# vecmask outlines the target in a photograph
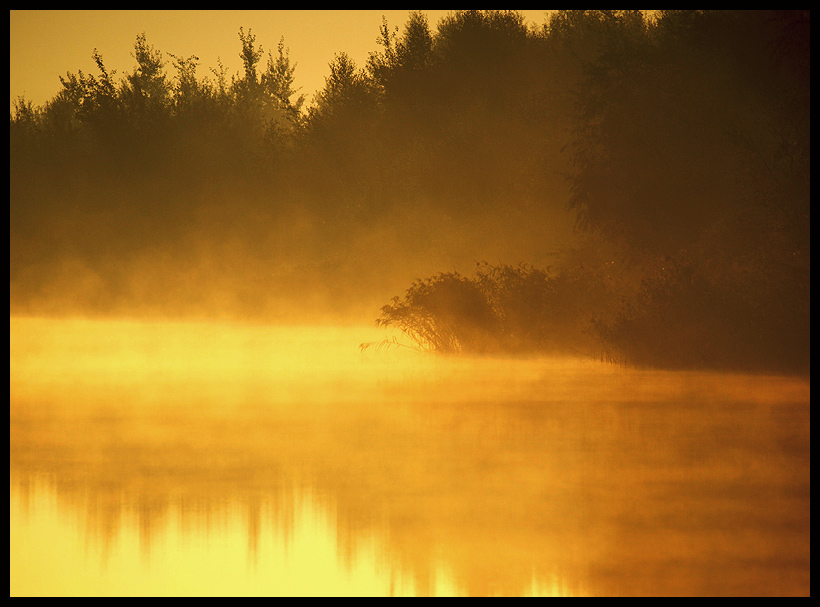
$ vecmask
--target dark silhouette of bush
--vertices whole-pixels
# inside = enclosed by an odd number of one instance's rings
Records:
[[[493,266],[484,262],[478,264],[474,277],[468,278],[456,273],[443,273],[427,279],[414,282],[402,299],[394,297],[391,303],[383,307],[376,325],[398,327],[421,349],[442,353],[495,354],[592,354],[595,345],[590,330],[594,316],[606,307],[602,305],[611,296],[605,284],[594,273],[582,269],[555,273],[525,265],[514,266],[504,265]]]
[[[496,350],[500,327],[498,318],[483,292],[475,282],[455,272],[440,274],[434,277],[414,282],[402,301],[397,297],[393,298],[392,303],[383,307],[381,316],[377,321],[377,326],[394,326],[399,328],[422,349],[444,353],[471,352],[481,353]]]
[[[768,283],[749,268],[735,268],[730,272],[705,268],[696,260],[681,261],[669,259],[665,265],[643,279],[637,295],[619,308],[610,321],[597,321],[595,329],[610,361],[648,367],[722,369],[808,373],[809,369],[810,347],[808,292],[794,291],[786,301],[780,301],[775,292],[756,292]],[[769,286],[770,291],[786,291],[783,287]]]
[[[401,299],[396,297],[383,309],[376,325],[396,327],[405,333],[419,350],[443,353],[526,355],[562,354],[579,355],[632,366],[679,369],[717,369],[765,372],[808,373],[810,350],[808,287],[793,290],[789,301],[779,301],[775,294],[793,286],[791,277],[782,277],[784,285],[775,285],[773,277],[761,279],[751,262],[746,268],[703,266],[698,259],[678,260],[669,257],[650,274],[642,277],[634,290],[625,287],[627,278],[613,279],[606,264],[593,270],[582,266],[552,270],[526,266],[478,264],[473,278],[450,272],[415,282]],[[770,292],[754,293],[767,285]]]

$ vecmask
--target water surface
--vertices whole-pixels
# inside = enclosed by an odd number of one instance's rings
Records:
[[[374,329],[11,318],[10,323],[10,595],[86,595],[195,594],[218,595],[475,595],[810,594],[810,386],[807,379],[741,374],[632,370],[581,359],[510,360],[430,357],[402,348],[358,350],[359,342],[386,337]]]

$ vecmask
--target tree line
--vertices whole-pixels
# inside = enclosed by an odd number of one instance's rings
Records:
[[[19,99],[10,116],[11,309],[27,310],[66,290],[68,260],[82,269],[87,290],[75,300],[101,312],[129,299],[178,300],[208,307],[199,292],[218,274],[242,313],[266,315],[270,292],[310,297],[318,280],[333,287],[325,302],[331,308],[359,293],[399,288],[402,267],[427,272],[433,264],[470,263],[495,255],[472,279],[448,270],[411,288],[402,304],[416,305],[415,318],[459,317],[444,303],[421,306],[417,288],[452,290],[454,278],[484,287],[496,327],[504,315],[496,305],[505,286],[540,283],[517,294],[531,318],[516,316],[518,325],[544,326],[543,318],[573,315],[582,321],[574,337],[563,332],[560,345],[597,342],[609,358],[642,364],[807,369],[809,352],[810,197],[809,11],[553,11],[542,25],[531,26],[515,11],[455,11],[432,28],[423,12],[413,12],[401,29],[384,22],[376,34],[379,47],[361,67],[342,51],[330,63],[324,87],[310,101],[294,87],[296,68],[283,39],[267,53],[250,30],[238,31],[243,70],[230,76],[220,64],[198,77],[198,59],[159,52],[140,33],[134,47],[135,68],[118,79],[95,50],[96,74],[66,73],[57,95],[40,107]],[[121,272],[157,274],[159,261],[178,272],[147,291]],[[595,287],[596,297],[557,297],[562,289],[583,292],[579,280]],[[522,339],[496,338],[494,344],[520,344]],[[448,338],[448,348],[476,349]],[[386,307],[384,320],[401,318]]]

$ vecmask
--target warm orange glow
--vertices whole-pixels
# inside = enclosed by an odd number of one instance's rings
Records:
[[[809,384],[805,380],[768,376],[635,371],[583,360],[440,359],[398,349],[358,351],[358,341],[383,338],[383,333],[353,328],[276,328],[235,324],[10,319],[10,594],[450,595],[707,593],[728,587],[781,595],[809,590]],[[721,578],[701,574],[720,563]]]
[[[261,510],[262,524],[249,547],[249,513],[243,503],[227,504],[222,511],[201,515],[191,511],[171,513],[153,529],[151,543],[147,546],[137,512],[123,511],[115,537],[101,537],[85,532],[80,521],[68,520],[53,489],[37,484],[23,499],[18,487],[12,487],[10,504],[11,596],[85,595],[253,596],[371,596],[415,594],[411,580],[402,579],[401,572],[391,572],[378,545],[357,547],[355,561],[340,560],[335,525],[309,497],[297,497],[289,526],[277,517],[280,508],[265,503]],[[442,575],[434,594],[455,594]],[[40,565],[49,562],[47,573]]]
[[[475,596],[810,595],[810,10],[108,11],[10,11],[10,595],[328,595]]]
[[[329,73],[328,66],[337,52],[345,51],[362,67],[370,54],[377,50],[376,37],[384,15],[392,26],[402,26],[407,20],[409,10],[351,10],[329,11],[296,10],[186,11],[90,11],[80,10],[34,11],[12,10],[10,14],[10,92],[12,103],[20,94],[38,104],[44,103],[59,90],[58,76],[79,68],[88,74],[96,71],[91,52],[95,47],[120,74],[130,69],[134,62],[132,55],[134,38],[143,31],[152,45],[181,57],[196,55],[201,59],[202,77],[220,60],[230,75],[241,70],[237,35],[239,28],[252,29],[266,50],[274,50],[280,38],[284,39],[298,65],[296,74],[297,85],[309,100],[322,88]],[[547,11],[522,11],[534,24],[543,22]],[[445,10],[425,11],[433,25],[450,11]]]

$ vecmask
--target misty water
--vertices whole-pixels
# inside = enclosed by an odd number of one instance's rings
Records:
[[[431,356],[400,347],[359,349],[359,344],[389,336],[371,327],[277,327],[242,324],[10,318],[10,594],[433,595],[810,594],[810,383],[797,377],[629,369],[586,359],[504,359]]]

